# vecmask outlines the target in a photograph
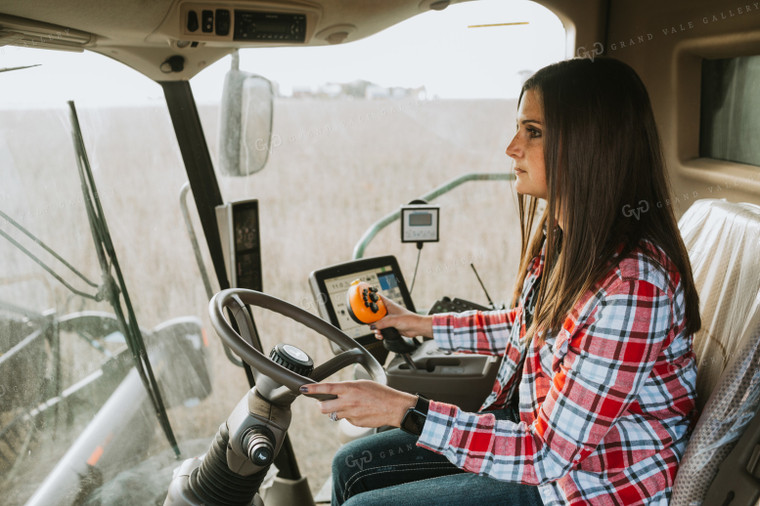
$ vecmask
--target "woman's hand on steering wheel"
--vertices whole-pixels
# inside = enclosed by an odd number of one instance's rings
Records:
[[[329,414],[333,420],[344,418],[354,425],[362,427],[375,427],[388,426],[399,427],[407,410],[416,404],[417,399],[415,395],[399,391],[372,381],[364,380],[330,383],[318,383],[301,386],[300,392],[306,394],[326,394],[338,396],[334,399],[319,402],[322,414]]]

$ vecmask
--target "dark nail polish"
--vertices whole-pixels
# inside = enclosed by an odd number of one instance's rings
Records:
[[[299,387],[299,391],[302,393],[308,393],[308,387],[304,385]]]

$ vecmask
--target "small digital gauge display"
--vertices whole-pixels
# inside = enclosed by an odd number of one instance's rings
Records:
[[[248,288],[261,291],[262,287],[261,256],[258,201],[251,200],[233,204],[233,221],[235,249],[234,256],[236,287]]]
[[[433,219],[432,214],[428,212],[413,212],[409,214],[409,225],[414,227],[421,226],[428,226],[432,225]]]
[[[228,280],[231,287],[245,288],[262,291],[261,245],[259,223],[259,209],[257,200],[253,199],[226,203],[215,208]]]
[[[236,224],[235,235],[236,248],[238,251],[258,248],[258,212],[255,206],[242,209],[234,215]]]
[[[272,34],[286,34],[290,33],[291,28],[291,24],[288,20],[284,20],[276,18],[266,23],[266,31]]]
[[[429,205],[409,204],[401,207],[401,238],[402,242],[437,242],[439,239],[439,207]]]

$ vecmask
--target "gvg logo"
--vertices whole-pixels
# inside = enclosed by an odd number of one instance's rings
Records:
[[[604,48],[603,44],[599,42],[595,42],[591,48],[589,49],[583,46],[578,47],[576,52],[576,56],[580,58],[587,58],[593,61],[597,56],[601,56],[604,52]]]
[[[372,455],[369,450],[364,450],[361,454],[359,458],[355,458],[353,454],[346,456],[345,462],[348,467],[358,467],[360,471],[363,470],[363,466],[371,462],[372,460]]]
[[[269,151],[270,153],[275,149],[279,147],[283,144],[283,140],[281,136],[274,134],[269,140],[261,138],[256,139],[254,144],[257,151]]]
[[[625,217],[635,217],[636,221],[640,219],[642,214],[648,212],[650,207],[648,202],[644,200],[639,200],[637,208],[633,208],[630,204],[623,205],[622,212]]]

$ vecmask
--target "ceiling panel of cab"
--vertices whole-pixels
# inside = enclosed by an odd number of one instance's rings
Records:
[[[417,14],[463,0],[390,0],[358,2],[354,0],[234,0],[228,1],[202,0],[5,0],[0,5],[0,46],[11,44],[21,46],[95,51],[125,63],[156,81],[186,80],[235,48],[292,45],[321,45],[348,42],[366,37]],[[250,37],[250,27],[240,27],[243,11],[283,15],[271,20],[271,36],[264,32]],[[305,15],[305,32],[299,41],[284,41],[277,31],[293,31],[288,16]],[[229,31],[223,30],[223,18],[229,16]],[[216,15],[209,25],[205,16]]]

